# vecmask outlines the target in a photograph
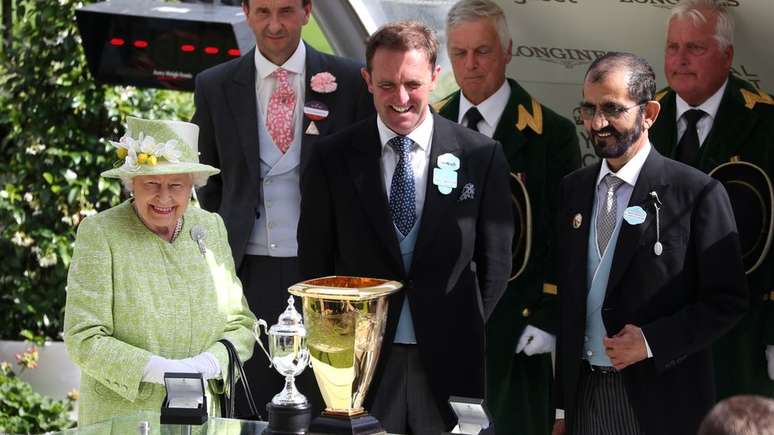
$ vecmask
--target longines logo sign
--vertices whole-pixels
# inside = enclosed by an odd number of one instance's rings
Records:
[[[513,57],[533,58],[541,61],[563,65],[566,69],[572,69],[580,65],[584,65],[589,64],[599,57],[607,53],[605,50],[550,47],[544,47],[520,45],[514,48]]]
[[[647,5],[662,8],[666,8],[668,9],[679,3],[679,0],[619,0],[619,3],[626,3],[642,5]],[[724,2],[726,6],[731,7],[738,7],[740,4],[740,0],[728,0]]]

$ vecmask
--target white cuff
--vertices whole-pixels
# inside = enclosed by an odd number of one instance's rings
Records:
[[[555,412],[555,419],[557,420],[566,418],[565,417],[565,413],[564,409],[556,409]]]
[[[640,329],[643,339],[645,342],[647,354],[647,358],[652,358],[653,356],[653,354],[649,345],[647,339],[644,334],[644,330]]]

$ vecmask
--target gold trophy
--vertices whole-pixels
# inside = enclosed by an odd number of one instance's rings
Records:
[[[387,296],[400,290],[402,286],[399,282],[380,279],[342,276],[332,276],[305,281],[291,286],[288,292],[303,299],[304,322],[307,333],[307,345],[314,373],[326,406],[323,415],[314,419],[309,429],[309,434],[376,434],[385,433],[377,419],[367,413],[362,405],[377,364],[387,319],[388,303]]]

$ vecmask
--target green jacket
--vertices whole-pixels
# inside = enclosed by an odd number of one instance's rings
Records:
[[[173,243],[166,242],[147,229],[134,212],[130,200],[115,207],[83,220],[78,229],[73,257],[68,276],[64,331],[64,340],[71,358],[82,369],[78,421],[81,426],[146,410],[159,412],[165,393],[164,386],[141,381],[144,369],[152,355],[173,359],[191,357],[205,351],[211,352],[218,360],[224,377],[228,362],[226,350],[218,340],[224,337],[233,343],[243,361],[251,357],[254,341],[251,330],[255,319],[243,296],[240,282],[236,276],[224,225],[219,216],[192,206],[187,209],[181,234]],[[218,415],[218,399],[212,395],[223,391],[223,382],[210,380],[207,385],[209,415]],[[206,229],[206,253],[202,254],[189,233],[195,224]]]
[[[552,372],[550,355],[546,354],[529,357],[515,352],[522,330],[529,324],[555,335],[558,321],[554,264],[556,218],[558,210],[559,183],[563,177],[580,166],[580,151],[575,126],[569,121],[539,103],[516,82],[509,79],[511,95],[493,135],[502,145],[512,172],[525,182],[532,208],[532,245],[527,264],[521,275],[510,283],[487,324],[487,404],[493,415],[496,433],[501,434],[540,435],[550,433],[554,412],[551,402],[551,386]],[[460,92],[456,92],[435,105],[440,114],[456,122],[459,114]]]
[[[774,344],[774,304],[771,299],[774,294],[774,256],[771,249],[764,262],[747,277],[750,291],[750,308],[748,314],[725,336],[714,345],[718,399],[737,394],[760,394],[768,396],[774,395],[774,383],[768,378],[764,350],[766,345]],[[701,147],[696,167],[706,173],[734,158],[757,165],[767,173],[770,179],[774,178],[774,98],[734,75],[730,76],[711,130]],[[658,151],[664,155],[675,158],[677,141],[676,94],[672,89],[666,88],[656,95],[661,105],[661,111],[655,123],[649,132],[651,141]]]
[[[573,123],[544,106],[528,94],[515,80],[507,79],[511,89],[511,96],[492,137],[501,143],[513,174],[518,175],[525,181],[532,209],[532,245],[529,259],[524,271],[517,279],[510,282],[507,293],[500,301],[493,317],[499,312],[508,319],[508,333],[513,352],[524,327],[529,324],[554,334],[556,330],[554,258],[556,221],[559,183],[564,176],[580,167],[580,152],[577,133]],[[440,115],[457,122],[461,92],[457,91],[436,104]],[[496,319],[490,319],[502,327],[507,326]]]

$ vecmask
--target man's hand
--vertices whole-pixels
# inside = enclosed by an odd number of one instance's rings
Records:
[[[607,355],[610,359],[615,369],[621,370],[631,365],[647,358],[647,350],[644,337],[640,328],[631,324],[627,324],[617,334],[612,337],[603,337],[603,343]]]
[[[553,427],[552,434],[550,435],[565,435],[566,431],[565,424],[565,420],[563,419],[556,419]]]
[[[527,325],[524,329],[516,348],[515,353],[519,353],[523,351],[527,356],[551,352],[555,350],[556,340],[555,336],[531,325]]]

